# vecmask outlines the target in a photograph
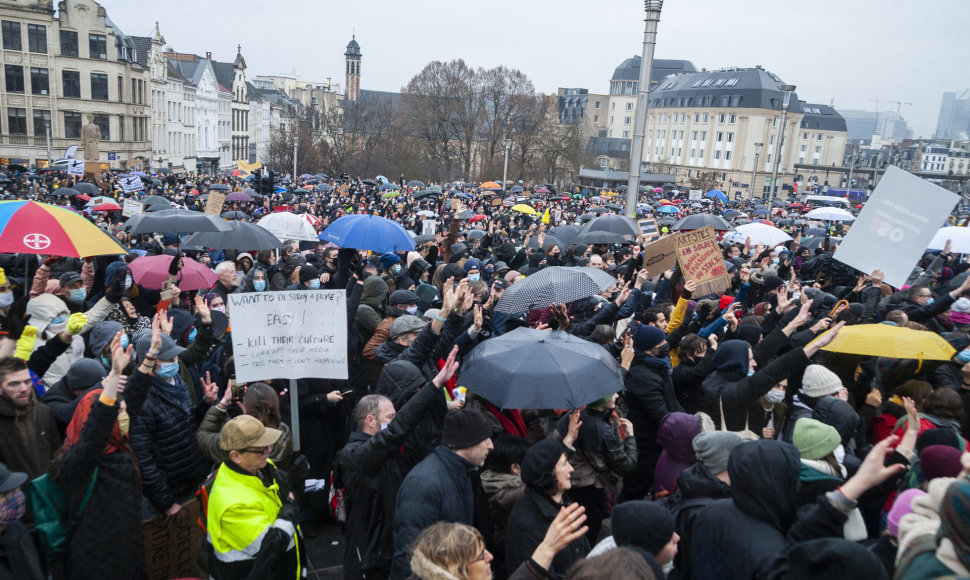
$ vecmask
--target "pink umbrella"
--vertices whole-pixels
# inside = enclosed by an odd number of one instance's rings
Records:
[[[226,201],[238,201],[249,202],[254,201],[252,197],[246,193],[241,191],[229,193],[226,197]]]
[[[92,211],[98,212],[105,211],[115,211],[122,210],[122,207],[116,204],[110,203],[104,203],[93,207]]]
[[[536,188],[535,193],[540,194],[548,194],[551,192],[547,188],[541,187],[537,189]]]
[[[168,255],[160,255],[158,256],[145,256],[136,259],[129,264],[133,279],[137,283],[149,289],[161,289],[163,284],[168,278],[168,269],[173,257]],[[213,287],[218,278],[214,271],[190,258],[183,256],[183,265],[176,283],[181,291],[208,289]]]

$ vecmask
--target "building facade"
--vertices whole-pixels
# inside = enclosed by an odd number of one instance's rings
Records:
[[[955,92],[943,92],[936,130],[934,135],[935,139],[960,139],[965,140],[970,138],[970,89],[961,91],[959,95]]]

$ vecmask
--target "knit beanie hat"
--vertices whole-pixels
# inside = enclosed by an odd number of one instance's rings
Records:
[[[393,253],[384,253],[380,258],[380,262],[383,269],[387,269],[396,264],[400,263],[401,261],[400,257]]]
[[[299,282],[305,282],[319,278],[320,275],[318,270],[313,266],[308,264],[303,266],[302,266],[299,272]]]
[[[710,431],[700,433],[693,438],[692,443],[694,452],[700,462],[714,475],[726,470],[729,457],[732,449],[743,442],[740,436],[733,432],[723,431]]]
[[[481,270],[481,266],[480,261],[474,258],[470,258],[464,263],[463,267],[466,273],[471,270],[476,269]]]
[[[948,445],[931,445],[924,448],[918,455],[922,472],[926,481],[930,481],[939,477],[956,477],[962,471],[961,460],[962,451]]]
[[[797,543],[790,553],[790,579],[795,580],[811,580],[822,578],[829,580],[854,580],[861,578],[876,580],[889,580],[885,568],[879,558],[860,544],[840,538],[823,538]]]
[[[446,415],[442,431],[442,444],[451,449],[463,449],[472,447],[491,437],[492,433],[491,427],[483,414],[476,410],[463,408],[456,411],[450,412]]]
[[[782,286],[785,282],[781,278],[775,275],[765,276],[762,286],[762,289],[764,293],[770,292]]]
[[[614,509],[610,520],[613,537],[618,547],[629,546],[640,547],[655,556],[669,543],[675,530],[675,522],[669,510],[659,504],[643,500],[634,500],[618,504]]]
[[[554,468],[565,451],[563,444],[557,439],[547,438],[538,442],[528,449],[521,463],[521,480],[527,485],[541,489],[549,488],[555,480]]]
[[[887,529],[893,536],[898,538],[898,528],[902,517],[914,511],[912,505],[914,499],[918,497],[927,495],[925,491],[917,488],[911,488],[900,493],[896,498],[887,516]]]
[[[721,311],[726,308],[735,301],[735,297],[727,294],[723,294],[719,300],[718,307]]]
[[[818,398],[837,393],[842,387],[842,383],[838,376],[823,366],[815,364],[812,364],[807,366],[804,372],[800,392],[814,398]]]
[[[504,279],[507,283],[511,284],[516,280],[521,277],[520,272],[516,270],[510,270],[505,274]]]
[[[645,352],[652,349],[665,340],[666,336],[659,328],[646,324],[640,324],[633,330],[633,345],[635,349],[641,352]]]
[[[809,418],[802,418],[796,422],[793,434],[792,442],[799,451],[803,459],[816,460],[823,458],[835,450],[842,443],[836,429],[817,420]]]

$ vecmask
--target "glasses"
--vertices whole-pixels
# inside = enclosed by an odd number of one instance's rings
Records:
[[[246,448],[239,451],[243,453],[264,454],[269,454],[271,450],[270,446],[259,448],[253,449],[255,448]]]

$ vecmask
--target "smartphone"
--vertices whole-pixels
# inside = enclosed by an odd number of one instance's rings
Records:
[[[353,393],[354,391],[355,390],[351,389],[340,393],[341,397],[345,397]]]

